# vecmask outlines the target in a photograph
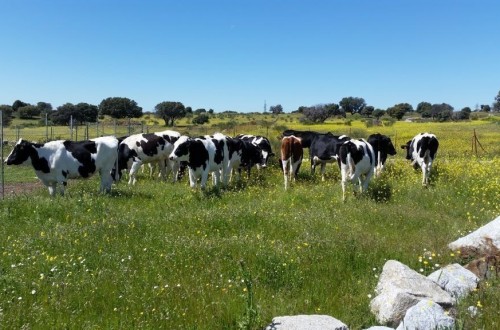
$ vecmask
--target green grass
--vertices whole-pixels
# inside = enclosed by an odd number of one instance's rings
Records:
[[[447,248],[448,243],[490,221],[500,213],[500,157],[490,154],[478,159],[463,156],[452,140],[457,133],[448,126],[432,126],[445,147],[438,156],[431,187],[427,189],[420,187],[421,173],[412,169],[400,152],[391,160],[383,177],[371,182],[369,193],[356,197],[349,195],[346,203],[342,203],[338,169],[328,165],[326,182],[309,174],[308,164],[304,163],[298,181],[285,193],[281,174],[276,165],[259,173],[254,169],[250,180],[232,184],[225,190],[208,189],[206,193],[190,190],[186,179],[176,184],[161,182],[141,176],[135,187],[128,187],[125,180],[115,186],[111,196],[97,194],[98,178],[70,181],[64,197],[49,198],[46,188],[0,201],[0,254],[0,322],[3,328],[69,328],[228,329],[246,328],[261,329],[277,315],[312,314],[328,314],[348,324],[351,329],[361,329],[377,324],[369,309],[369,303],[383,265],[388,259],[395,259],[426,275],[441,265],[459,261]],[[498,282],[489,280],[459,306],[459,325],[464,329],[495,329],[499,326],[496,316],[500,306]],[[493,148],[500,135],[491,123],[484,144]],[[465,308],[481,303],[480,315],[473,319],[466,315]],[[435,254],[432,262],[425,265],[418,260],[427,250]],[[18,167],[27,181],[34,173]],[[249,287],[245,280],[251,281],[253,303],[249,304]]]

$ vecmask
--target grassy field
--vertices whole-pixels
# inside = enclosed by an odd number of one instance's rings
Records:
[[[362,329],[377,324],[368,307],[382,267],[388,259],[395,259],[426,275],[442,265],[461,261],[456,252],[447,250],[448,243],[487,223],[500,214],[500,127],[496,121],[478,121],[462,123],[429,123],[421,124],[398,122],[390,126],[369,126],[359,121],[335,121],[313,126],[302,126],[292,115],[267,127],[258,123],[260,119],[239,118],[235,133],[260,133],[274,138],[283,127],[327,131],[361,137],[377,132],[391,135],[399,153],[391,159],[383,176],[371,182],[368,193],[359,197],[349,196],[346,203],[342,203],[338,169],[329,165],[326,183],[309,174],[308,163],[304,163],[298,180],[289,191],[284,192],[282,175],[276,164],[264,171],[253,170],[251,179],[236,183],[223,190],[191,191],[185,179],[180,183],[161,182],[142,176],[134,188],[120,182],[109,197],[98,194],[98,179],[69,181],[66,196],[50,199],[45,188],[1,200],[0,253],[0,323],[2,328],[31,328],[106,329],[115,328],[180,329],[260,329],[278,315],[309,314],[329,314],[348,324],[351,329]],[[458,329],[499,329],[500,292],[498,280],[489,280],[458,306]],[[399,146],[421,131],[435,132],[441,143],[430,188],[425,189],[420,186],[421,173],[410,168]],[[6,167],[6,180],[11,183],[33,180],[34,173],[27,167]],[[470,152],[474,129],[485,151],[479,149],[477,157]],[[474,319],[465,312],[469,305],[479,306],[480,312]],[[217,126],[200,128],[212,133]],[[423,256],[426,251],[431,253],[432,259]],[[272,138],[275,151],[279,142]]]

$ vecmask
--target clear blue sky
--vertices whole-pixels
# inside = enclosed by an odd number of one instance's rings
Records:
[[[121,0],[0,0],[0,104],[11,104],[17,99],[34,104],[40,101],[51,103],[54,108],[68,102],[74,103],[85,102],[97,105],[106,97],[127,97],[134,100],[146,111],[153,111],[155,105],[163,101],[178,101],[193,108],[211,108],[218,112],[232,110],[240,112],[263,111],[265,100],[268,106],[281,104],[286,112],[321,103],[337,103],[345,96],[363,97],[367,104],[382,109],[407,101],[415,108],[419,102],[448,103],[458,111],[467,105],[473,109],[479,104],[492,104],[500,89],[500,1],[496,0],[251,0],[177,0],[173,1]]]

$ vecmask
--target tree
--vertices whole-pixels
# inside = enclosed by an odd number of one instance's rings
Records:
[[[0,110],[2,113],[2,126],[5,127],[9,126],[12,120],[12,112],[13,114],[12,106],[8,105],[0,105]]]
[[[360,113],[366,105],[365,101],[363,98],[353,97],[345,97],[338,103],[345,113],[349,113],[348,112],[352,114],[356,113]]]
[[[160,103],[155,106],[156,114],[157,117],[162,118],[165,122],[165,126],[173,126],[176,119],[182,118],[186,116],[186,109],[181,102],[166,101]]]
[[[302,115],[301,121],[316,123],[321,123],[333,115],[334,111],[332,106],[328,107],[324,105],[315,105],[317,106],[308,107],[303,109],[302,111],[303,117]]]
[[[402,119],[406,112],[410,112],[413,111],[413,107],[410,104],[406,103],[395,104],[394,106],[387,109],[387,114],[392,117],[397,119],[400,120]]]
[[[453,111],[454,109],[451,105],[444,103],[440,104],[433,104],[431,110],[431,115],[433,119],[438,119],[436,120],[443,121],[448,120],[452,118]]]
[[[365,106],[360,112],[360,114],[364,117],[370,117],[374,111],[375,110],[373,106]]]
[[[99,105],[99,115],[108,115],[114,118],[138,118],[142,116],[142,107],[139,107],[135,101],[127,98],[119,97],[110,97],[101,101]]]
[[[481,105],[481,110],[479,111],[484,112],[490,112],[491,110],[491,106],[489,105]]]
[[[40,111],[38,107],[36,106],[31,105],[28,105],[18,108],[18,112],[19,118],[24,119],[32,119],[35,117],[40,115]]]
[[[432,115],[432,104],[428,102],[421,102],[417,105],[416,112],[420,114],[421,114],[422,118],[430,118]]]
[[[385,110],[380,109],[376,109],[373,111],[373,115],[377,120],[379,119],[385,114]]]
[[[99,111],[98,107],[95,105],[90,104],[81,102],[83,103],[79,103],[75,106],[76,118],[77,116],[79,122],[81,123],[88,122],[97,122]]]
[[[73,121],[78,121],[79,119],[77,113],[76,106],[71,103],[66,103],[56,108],[56,111],[52,112],[49,117],[52,123],[56,125],[69,125],[71,119],[73,115]]]
[[[346,116],[345,111],[343,111],[338,104],[332,103],[328,103],[330,104],[325,104],[324,107],[328,114],[330,114],[330,116],[341,116],[345,118]]]
[[[17,112],[19,108],[24,107],[30,105],[27,103],[23,102],[19,100],[18,100],[14,101],[14,102],[12,106],[12,110],[15,112]]]
[[[466,107],[461,110],[462,111],[457,112],[453,112],[452,117],[452,119],[457,120],[468,120],[472,111],[469,107]]]
[[[279,105],[271,106],[270,108],[270,112],[274,114],[279,114],[283,113],[283,106],[282,108],[281,104],[277,104]]]
[[[495,102],[493,104],[493,111],[498,112],[500,112],[500,90],[495,98]]]
[[[52,105],[49,103],[43,102],[39,102],[38,101],[37,106],[39,110],[41,115],[42,114],[45,115],[46,113],[50,113],[53,109]]]
[[[194,112],[192,113],[197,114],[206,113],[206,109],[202,108],[201,108],[194,110]]]
[[[193,117],[192,123],[196,125],[202,125],[206,123],[209,123],[209,116],[205,113],[200,113],[199,115],[194,118]]]

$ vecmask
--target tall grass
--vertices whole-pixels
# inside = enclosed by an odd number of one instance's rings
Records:
[[[134,188],[119,182],[110,196],[98,194],[98,179],[69,181],[66,197],[49,198],[45,189],[1,201],[0,216],[0,322],[3,328],[70,328],[259,329],[269,323],[274,316],[300,314],[328,314],[340,319],[354,329],[362,329],[377,323],[368,308],[382,267],[387,260],[396,259],[425,274],[444,264],[459,261],[457,255],[447,249],[447,244],[486,223],[500,214],[500,158],[493,154],[478,159],[464,156],[457,142],[449,140],[455,136],[449,126],[443,124],[426,129],[437,134],[442,143],[429,189],[420,187],[421,173],[412,169],[401,153],[391,159],[382,178],[372,181],[369,192],[361,196],[350,195],[346,203],[342,203],[337,168],[328,165],[327,182],[309,174],[308,164],[304,163],[298,180],[287,192],[283,188],[282,176],[277,165],[259,172],[254,169],[250,180],[232,184],[225,190],[210,188],[206,192],[192,191],[185,180],[176,184],[161,182],[142,176]],[[460,306],[459,323],[464,329],[475,328],[498,329],[497,311],[500,307],[498,282],[489,281]],[[500,135],[493,125],[492,133],[481,131],[485,147],[494,149]],[[472,319],[464,310],[480,301],[480,315]],[[432,261],[419,259],[427,250],[434,255]],[[410,130],[397,134],[403,140],[414,133]]]

